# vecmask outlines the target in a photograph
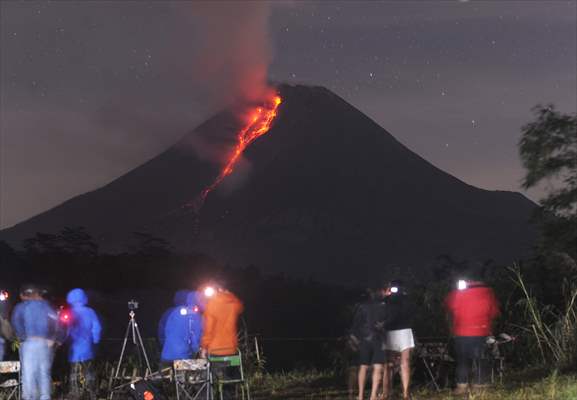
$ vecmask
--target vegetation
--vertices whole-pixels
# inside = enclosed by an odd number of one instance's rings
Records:
[[[265,275],[256,267],[235,268],[219,265],[204,254],[175,255],[167,241],[136,231],[128,252],[114,255],[102,254],[92,237],[81,227],[68,227],[55,234],[37,234],[23,243],[23,249],[18,251],[0,241],[0,262],[13,274],[2,278],[14,287],[31,278],[52,285],[53,291],[61,297],[72,285],[93,288],[92,304],[101,313],[109,336],[121,336],[126,325],[126,300],[139,292],[143,318],[139,322],[145,336],[155,337],[156,323],[176,288],[199,286],[207,277],[220,278],[245,301],[247,331],[261,338],[259,355],[252,350],[254,336],[243,335],[244,352],[255,398],[268,399],[328,399],[347,398],[346,379],[349,358],[339,337],[347,331],[355,303],[362,300],[363,288],[338,287],[307,280]],[[525,373],[508,373],[505,384],[488,393],[475,394],[471,399],[495,400],[518,399],[577,399],[577,383],[574,375],[577,362],[577,125],[575,116],[563,115],[552,106],[539,106],[535,108],[535,120],[524,127],[519,149],[527,173],[523,182],[524,188],[532,188],[547,180],[553,182],[536,216],[542,235],[532,257],[510,268],[489,261],[475,262],[454,259],[451,255],[440,255],[428,271],[392,270],[384,278],[401,278],[411,283],[418,309],[415,316],[417,337],[433,336],[440,340],[448,339],[447,322],[442,304],[456,277],[472,270],[495,289],[502,307],[502,317],[497,323],[496,333],[506,332],[518,338],[507,353],[508,367],[515,369],[530,367],[542,373],[537,376]],[[111,367],[110,362],[118,356],[119,342],[101,344],[99,375],[105,380]],[[447,390],[438,393],[422,389],[416,397],[436,400],[450,398]],[[58,375],[65,376],[66,363],[61,360]],[[541,371],[561,371],[545,375]]]

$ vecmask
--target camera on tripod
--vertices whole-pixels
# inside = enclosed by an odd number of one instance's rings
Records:
[[[138,309],[139,305],[139,304],[136,300],[132,299],[130,300],[129,300],[127,304],[129,312],[130,311],[134,311]]]

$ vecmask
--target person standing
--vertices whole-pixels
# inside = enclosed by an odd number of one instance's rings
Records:
[[[402,387],[403,399],[410,399],[411,355],[412,350],[415,346],[412,328],[414,311],[414,304],[407,292],[403,282],[398,281],[392,281],[385,286],[385,300],[387,315],[385,326],[385,348],[391,357],[400,358],[400,372]],[[383,373],[383,390],[384,398],[387,399],[389,395],[392,382],[392,375],[393,369],[391,364],[388,359],[384,366]]]
[[[199,351],[202,334],[202,318],[201,311],[198,299],[198,293],[194,291],[178,291],[174,297],[174,302],[175,306],[169,309],[162,318],[159,325],[159,337],[162,344],[161,359],[162,363],[169,363],[175,360],[194,358]]]
[[[8,299],[9,301],[9,296],[8,292],[4,290],[0,290],[0,361],[4,360],[5,353],[5,349],[6,341],[12,340],[14,335],[12,327],[8,319],[8,310],[9,306]]]
[[[209,287],[205,291],[206,302],[203,319],[204,323],[204,330],[201,341],[201,356],[210,358],[213,357],[217,358],[222,356],[235,355],[238,351],[238,319],[243,310],[243,304],[234,294],[227,290],[223,286]],[[238,379],[239,377],[233,374],[226,362],[211,360],[211,369],[216,380]],[[232,389],[225,385],[222,388],[222,398],[228,399],[232,397]]]
[[[95,311],[91,308],[87,306],[88,299],[84,290],[77,288],[71,290],[67,295],[67,302],[70,307],[70,317],[68,323],[68,338],[70,346],[68,358],[70,365],[70,378],[69,394],[70,398],[75,399],[82,398],[86,396],[90,399],[96,399],[97,395],[96,380],[93,363],[95,355],[95,346],[100,342],[101,334],[101,325],[98,317]]]
[[[59,324],[57,312],[47,301],[42,298],[41,291],[36,285],[26,285],[21,290],[20,296],[22,301],[15,306],[11,321],[16,335],[20,341],[20,353],[22,380],[22,400],[49,400],[51,396],[51,371],[53,359],[53,352],[59,332]]]
[[[471,381],[473,389],[485,387],[487,381],[488,373],[483,357],[486,349],[486,341],[491,332],[493,320],[499,315],[499,308],[493,290],[482,281],[468,280],[459,280],[457,289],[450,292],[445,302],[451,317],[453,341],[457,360],[456,381],[455,395],[465,395],[468,391],[473,364],[477,366],[477,372]]]
[[[363,400],[368,370],[372,366],[372,380],[370,400],[376,400],[381,379],[385,356],[383,345],[384,304],[383,299],[384,292],[380,290],[370,293],[370,298],[365,302],[360,304],[355,313],[350,335],[350,341],[357,350],[358,354],[358,373],[357,377],[358,389],[357,400]]]

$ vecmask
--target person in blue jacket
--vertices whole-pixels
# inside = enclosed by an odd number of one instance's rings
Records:
[[[68,323],[68,330],[69,352],[68,359],[70,363],[70,378],[69,397],[73,399],[83,398],[85,394],[92,399],[96,398],[95,374],[94,374],[92,362],[95,356],[95,346],[100,342],[101,332],[101,326],[97,314],[93,309],[87,306],[88,300],[86,294],[82,289],[77,288],[71,290],[67,296],[67,302],[70,307],[70,315]]]
[[[21,343],[20,348],[21,371],[22,377],[22,400],[49,400],[51,396],[51,372],[54,349],[59,332],[59,325],[57,312],[47,301],[42,298],[41,291],[37,286],[27,285],[22,288],[20,295],[22,301],[14,308],[11,320],[14,331]]]
[[[198,353],[200,345],[200,340],[202,336],[202,323],[201,306],[197,292],[178,291],[175,295],[174,300],[175,306],[166,311],[159,324],[159,338],[162,345],[161,361],[165,363],[181,359],[191,359]]]

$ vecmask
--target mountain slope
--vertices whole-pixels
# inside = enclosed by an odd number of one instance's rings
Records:
[[[14,241],[33,235],[35,231],[54,232],[64,226],[85,226],[110,249],[122,249],[129,232],[144,230],[166,237],[180,250],[201,250],[234,265],[256,264],[266,271],[278,271],[339,281],[364,280],[388,264],[424,266],[441,254],[452,254],[458,257],[507,261],[526,254],[535,234],[527,221],[535,205],[518,193],[482,190],[468,185],[435,167],[405,147],[386,131],[342,99],[324,88],[299,86],[280,86],[283,102],[271,130],[244,150],[244,161],[208,198],[198,215],[180,207],[195,198],[219,173],[220,164],[214,161],[214,154],[226,154],[240,125],[233,112],[224,112],[212,118],[167,151],[104,187],[76,198],[0,233],[0,237]]]

